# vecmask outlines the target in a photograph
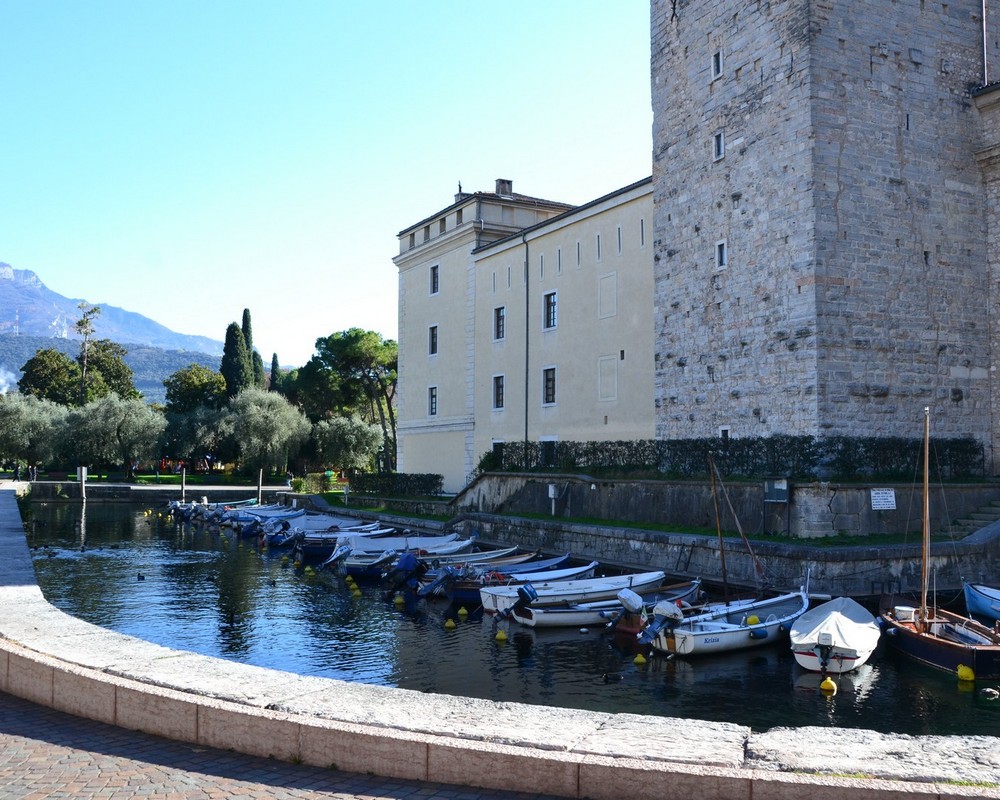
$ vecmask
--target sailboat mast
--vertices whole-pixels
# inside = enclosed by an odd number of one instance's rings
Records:
[[[724,602],[728,605],[729,601],[728,592],[728,584],[723,541],[716,483],[716,469],[710,453],[708,459],[712,495],[716,521],[720,560],[720,565],[723,584],[723,590]]]
[[[929,416],[929,407],[925,407],[924,443],[923,462],[923,498],[922,521],[922,588],[920,612],[921,627],[925,629],[928,616],[927,596],[928,590],[930,544],[929,484],[929,435],[930,431]]]

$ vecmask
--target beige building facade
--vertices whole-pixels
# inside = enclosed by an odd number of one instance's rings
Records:
[[[511,181],[498,180],[495,193],[458,194],[454,204],[399,233],[399,253],[394,259],[399,275],[398,471],[443,474],[445,492],[461,490],[485,452],[511,441],[624,440],[651,438],[654,430],[653,385],[653,304],[652,180],[646,179],[579,207],[513,194]]]

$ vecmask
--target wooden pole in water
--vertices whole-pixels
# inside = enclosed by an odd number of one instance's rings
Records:
[[[263,474],[263,469],[261,468],[258,475],[257,497],[257,501],[258,505],[262,504],[262,496]]]
[[[181,503],[185,502],[186,496],[186,467],[181,467]]]

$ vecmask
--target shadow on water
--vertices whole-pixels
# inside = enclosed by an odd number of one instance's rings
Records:
[[[725,721],[763,730],[779,726],[841,726],[911,734],[996,734],[1000,729],[1000,701],[991,701],[949,676],[901,659],[883,643],[863,670],[837,678],[837,694],[824,696],[817,676],[799,669],[786,644],[689,661],[642,652],[649,660],[639,665],[634,639],[615,637],[603,628],[536,630],[442,601],[395,602],[373,581],[361,582],[356,594],[342,575],[295,568],[280,550],[261,554],[254,542],[210,529],[182,526],[148,509],[118,504],[88,504],[83,522],[78,504],[31,504],[26,528],[40,588],[53,605],[90,622],[167,646],[301,674],[447,694],[560,707]]]

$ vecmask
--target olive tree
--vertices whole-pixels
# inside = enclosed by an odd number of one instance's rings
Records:
[[[279,394],[258,389],[247,389],[232,399],[229,404],[228,423],[233,441],[238,448],[240,459],[244,466],[285,471],[290,458],[295,456],[310,434],[310,424],[304,415]]]
[[[0,396],[0,459],[24,460],[29,464],[51,463],[57,455],[56,443],[67,413],[66,407],[47,399],[14,393]]]
[[[358,417],[338,417],[318,422],[313,428],[313,437],[317,454],[325,466],[345,470],[353,469],[358,470],[369,469],[373,464],[383,440],[381,429],[378,425],[366,423]]]
[[[68,449],[76,455],[80,463],[100,465],[119,464],[124,467],[126,479],[132,479],[136,462],[155,458],[158,454],[159,440],[166,426],[165,417],[138,399],[123,399],[115,394],[110,394],[69,412],[67,421],[68,435],[64,441]]]

